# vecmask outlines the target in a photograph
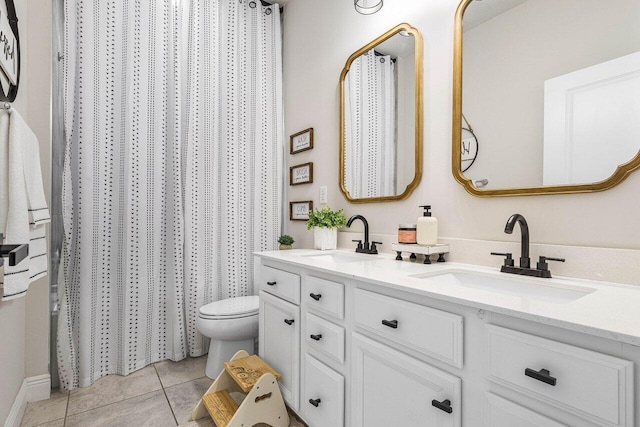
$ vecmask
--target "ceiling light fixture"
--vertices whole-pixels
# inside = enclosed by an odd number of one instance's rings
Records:
[[[354,0],[354,6],[356,11],[361,14],[368,15],[373,14],[377,12],[382,8],[383,4],[383,0]]]

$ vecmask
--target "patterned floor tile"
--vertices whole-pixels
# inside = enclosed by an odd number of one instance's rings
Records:
[[[214,381],[206,377],[198,379],[166,388],[165,391],[170,404],[176,418],[179,424],[189,421],[191,413],[196,405]]]
[[[175,427],[177,424],[174,418],[169,405],[162,390],[158,390],[150,393],[94,409],[75,415],[67,417],[65,427],[129,427],[133,426],[140,427]]]
[[[164,388],[167,388],[182,383],[194,380],[205,376],[205,369],[207,358],[206,356],[195,358],[187,358],[179,362],[175,362],[168,360],[156,363],[155,366],[161,381]]]
[[[69,399],[68,415],[72,415],[96,408],[161,389],[162,387],[155,370],[151,365],[127,376],[109,375],[99,379],[94,384],[89,387],[79,388],[71,391]]]
[[[21,424],[22,427],[32,427],[44,424],[55,420],[64,419],[67,407],[68,392],[61,392],[57,391],[52,393],[50,399],[37,402],[28,403]]]

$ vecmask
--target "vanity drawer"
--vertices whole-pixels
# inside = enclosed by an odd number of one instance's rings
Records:
[[[489,324],[488,329],[489,359],[489,379],[493,381],[598,424],[609,426],[633,426],[633,363],[628,361],[588,350],[495,326]]]
[[[309,421],[311,426],[318,427],[342,427],[344,424],[344,378],[318,360],[307,354],[305,357],[305,382],[302,400],[302,406],[305,419]]]
[[[544,416],[491,393],[485,393],[486,410],[485,427],[512,427],[516,426],[521,427],[568,427]]]
[[[345,349],[345,332],[343,328],[312,314],[307,313],[305,317],[305,341],[314,348],[318,349],[327,355],[341,363],[344,363]]]
[[[463,317],[420,305],[359,289],[354,289],[354,315],[356,325],[389,340],[393,341],[449,364],[461,368],[463,363]]]
[[[341,320],[344,319],[344,284],[311,276],[306,276],[304,282],[304,291],[303,298],[307,306],[310,310],[326,314]]]
[[[261,266],[260,289],[277,296],[294,304],[299,305],[300,303],[300,276],[296,274],[270,267],[266,266]]]

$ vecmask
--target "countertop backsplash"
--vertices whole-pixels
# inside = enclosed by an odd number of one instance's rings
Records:
[[[640,286],[640,250],[541,244],[532,242],[530,246],[531,260],[534,266],[539,256],[558,257],[567,259],[565,263],[553,262],[549,263],[553,276],[562,276],[627,284]],[[502,257],[491,256],[489,252],[512,252],[517,264],[520,255],[520,242],[515,242],[476,240],[440,237],[438,242],[450,244],[450,253],[445,256],[447,261],[499,268],[502,264]],[[356,247],[352,239],[362,239],[362,232],[338,232],[338,249],[352,250]],[[383,243],[378,250],[382,253],[394,253],[391,249],[391,244],[397,241],[396,235],[370,233],[370,241],[379,241]],[[405,256],[405,262],[409,262]]]

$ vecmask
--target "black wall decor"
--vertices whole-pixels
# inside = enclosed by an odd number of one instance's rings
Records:
[[[10,84],[9,89],[6,94],[4,87],[0,86],[0,102],[13,102],[17,96],[20,79],[21,60],[20,45],[18,26],[18,20],[13,0],[0,0],[5,2],[7,14],[7,16],[1,16],[4,11],[0,10],[0,17],[0,21],[8,21],[11,30],[13,34],[6,34],[0,29],[0,54],[6,58],[14,58],[17,62],[17,79],[16,84]],[[15,36],[15,45],[12,43]],[[1,68],[0,72],[5,73]]]

